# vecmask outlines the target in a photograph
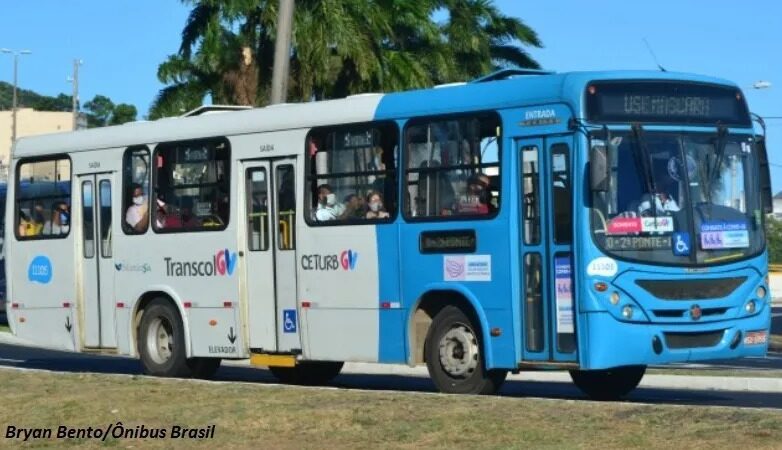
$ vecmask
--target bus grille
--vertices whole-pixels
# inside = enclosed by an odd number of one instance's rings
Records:
[[[679,318],[684,317],[688,310],[684,309],[666,309],[662,310],[658,309],[651,310],[656,317],[665,318]],[[720,308],[702,308],[702,317],[716,316],[720,316],[726,313],[729,308],[725,307]]]
[[[658,298],[666,300],[700,300],[724,298],[729,295],[741,285],[748,277],[732,277],[730,278],[706,279],[680,280],[636,280],[636,284],[651,294]]]
[[[664,333],[666,344],[668,348],[673,349],[699,348],[716,346],[720,341],[724,334],[724,330],[716,330],[718,331],[686,333],[676,332],[672,332]]]

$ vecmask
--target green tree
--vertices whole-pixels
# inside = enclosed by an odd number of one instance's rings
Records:
[[[769,259],[769,263],[774,264],[782,264],[782,221],[769,216],[766,221],[766,225]]]
[[[93,99],[85,103],[84,107],[87,117],[87,123],[89,128],[106,126],[108,124],[114,109],[114,104],[108,97],[101,95],[96,95]]]
[[[501,67],[539,67],[523,47],[541,47],[537,34],[518,19],[505,16],[488,0],[298,0],[295,9],[288,97],[293,101],[342,97],[354,93],[372,91],[393,91],[473,78]],[[254,105],[265,105],[269,97],[277,14],[278,0],[181,0],[193,7],[183,30],[181,48],[158,67],[158,78],[167,85],[158,95],[150,112],[151,118],[180,114],[201,104],[207,95],[216,103]],[[433,18],[436,13],[446,13],[447,19],[439,24]]]
[[[131,122],[136,120],[137,116],[137,110],[135,106],[128,104],[122,103],[115,106],[112,113],[111,118],[109,122],[110,125],[119,125],[127,122]]]

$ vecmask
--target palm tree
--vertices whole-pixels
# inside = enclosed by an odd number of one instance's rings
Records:
[[[288,97],[293,101],[344,97],[354,93],[372,91],[396,91],[473,78],[500,67],[540,67],[521,46],[541,47],[536,33],[518,19],[505,16],[488,0],[298,0],[296,4]],[[278,2],[274,0],[182,0],[193,7],[183,31],[181,48],[158,68],[158,78],[168,85],[158,94],[150,114],[152,118],[176,114],[199,105],[208,94],[214,103],[257,105],[266,104],[270,88]],[[436,11],[447,11],[448,19],[440,24],[432,19]]]

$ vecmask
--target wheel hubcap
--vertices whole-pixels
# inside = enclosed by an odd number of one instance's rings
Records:
[[[466,378],[470,376],[478,366],[478,358],[479,350],[476,337],[470,328],[463,324],[457,324],[442,336],[439,345],[439,358],[442,367],[447,374],[453,377]]]
[[[153,320],[148,330],[146,342],[148,353],[154,362],[158,364],[163,364],[169,360],[172,356],[174,343],[172,326],[165,317],[159,317]]]

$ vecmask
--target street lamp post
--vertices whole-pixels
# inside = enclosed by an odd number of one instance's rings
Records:
[[[33,53],[29,50],[24,50],[16,51],[5,48],[1,48],[0,52],[9,54],[13,54],[14,58],[13,75],[13,88],[12,111],[12,145],[16,141],[17,131],[17,97],[18,75],[18,59],[20,55],[25,55]]]

